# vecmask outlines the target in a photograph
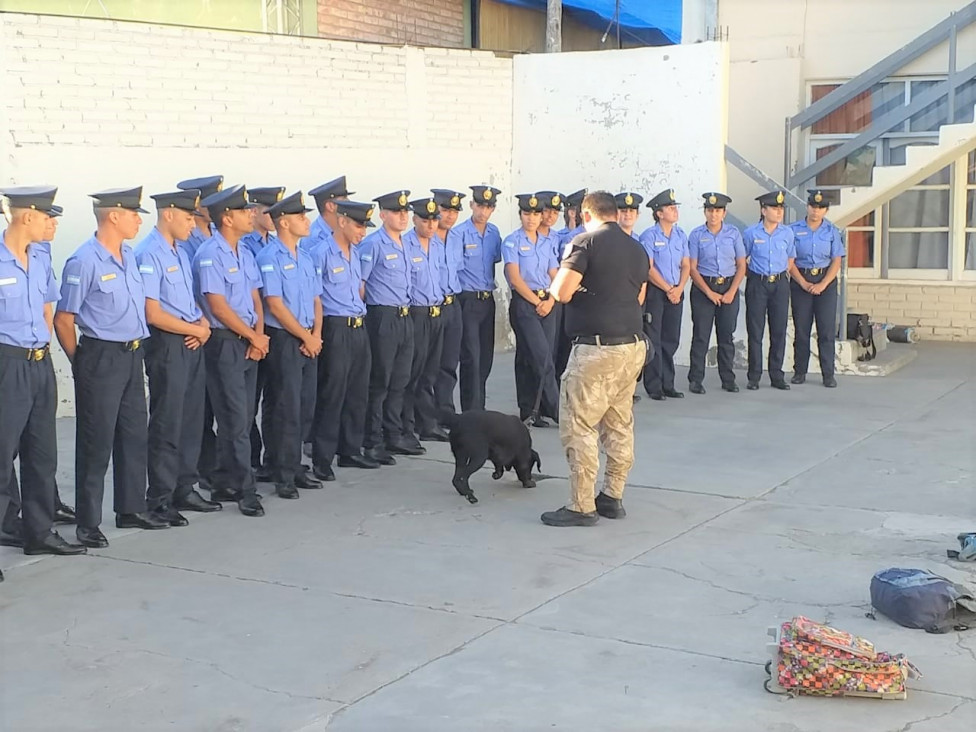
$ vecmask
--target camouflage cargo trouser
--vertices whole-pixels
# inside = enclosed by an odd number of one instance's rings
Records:
[[[632,344],[612,346],[574,345],[561,383],[560,404],[560,438],[565,449],[570,470],[571,498],[568,509],[589,514],[595,510],[595,486],[599,465],[599,443],[603,446],[607,458],[603,491],[610,497],[620,499],[634,458],[633,401],[637,378],[645,362],[645,342],[639,341]]]

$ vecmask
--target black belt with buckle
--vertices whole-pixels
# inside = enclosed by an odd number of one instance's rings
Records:
[[[799,268],[799,270],[804,276],[808,276],[807,275],[816,277],[822,274],[825,275],[827,270],[827,267],[816,267],[814,268]]]
[[[339,316],[327,316],[327,319],[341,324],[351,328],[362,328],[364,324],[364,316],[351,316],[347,317]]]
[[[774,283],[785,276],[787,272],[781,272],[777,274],[767,275],[761,274],[751,271],[750,270],[750,275],[757,277],[763,281],[769,283]]]
[[[239,340],[244,341],[244,337],[229,329],[217,327],[211,329],[211,335],[219,339]]]
[[[474,295],[478,300],[487,300],[493,298],[493,292],[489,291],[464,291]]]
[[[444,304],[445,306],[454,304],[457,295],[451,294],[444,296],[443,306]]]
[[[410,314],[413,316],[428,316],[432,318],[440,317],[441,313],[441,305],[435,305],[433,306],[410,306]]]
[[[139,350],[144,339],[137,339],[121,342],[94,338],[87,336],[82,336],[81,343],[90,343],[102,345],[108,345],[118,347],[127,352],[134,352]]]
[[[614,346],[630,344],[640,342],[641,338],[639,335],[619,336],[603,337],[596,334],[591,336],[576,336],[573,340],[574,344],[602,346]]]
[[[0,355],[9,356],[21,360],[36,362],[42,361],[49,356],[50,350],[49,344],[39,348],[23,348],[4,344],[0,344]]]
[[[730,275],[729,277],[723,276],[706,276],[702,278],[709,284],[723,285],[727,282],[731,282],[732,278]]]
[[[546,290],[540,289],[538,290],[533,290],[534,294],[542,300],[547,300],[551,294]]]

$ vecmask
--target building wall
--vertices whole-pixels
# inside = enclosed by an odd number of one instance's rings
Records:
[[[372,2],[361,0],[317,0],[318,31],[321,37],[388,43],[453,47],[465,47],[465,0],[386,0],[382,2]]]
[[[147,193],[171,190],[182,178],[221,173],[229,184],[276,185],[305,190],[343,173],[361,201],[404,186],[421,195],[430,187],[466,188],[484,182],[511,193],[512,60],[481,51],[413,48],[50,16],[0,14],[0,184],[59,184],[58,202],[66,208],[54,246],[55,267],[59,274],[66,258],[93,231],[90,191],[143,184]],[[514,228],[513,208],[506,194],[493,217],[503,231]],[[64,359],[57,359],[66,409],[70,409],[71,390]],[[155,223],[152,215],[145,216],[141,237]],[[506,314],[500,308],[501,335]]]
[[[893,281],[860,282],[849,284],[849,312],[868,312],[876,322],[885,322],[896,325],[913,326],[924,340],[956,341],[976,341],[976,286],[954,283],[905,283]]]

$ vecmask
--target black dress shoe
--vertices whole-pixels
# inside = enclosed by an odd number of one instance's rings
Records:
[[[331,482],[337,480],[331,466],[323,466],[325,467],[314,466],[312,471],[315,478],[321,481]]]
[[[308,472],[304,470],[302,470],[295,474],[294,485],[298,488],[315,490],[323,488],[322,482],[314,477],[310,476]]]
[[[797,385],[804,384],[806,379],[806,374],[800,373],[795,373],[791,379],[789,383]]]
[[[730,393],[739,393],[739,387],[734,383],[730,383],[728,384],[723,384],[722,387],[723,390]]]
[[[435,426],[428,431],[420,434],[419,439],[422,441],[449,442],[449,437],[448,433],[440,428]]]
[[[666,399],[665,395],[661,392],[647,392],[650,398],[655,401],[663,401]]]
[[[555,511],[546,512],[541,515],[541,519],[544,524],[551,526],[563,527],[576,526],[590,526],[594,525],[598,522],[599,518],[598,514],[594,511],[593,513],[583,513],[571,510],[565,506]]]
[[[166,522],[173,527],[184,527],[189,525],[189,521],[174,508],[170,507],[152,511],[151,515],[158,519]]]
[[[86,528],[79,526],[76,529],[76,537],[82,545],[92,548],[105,548],[109,546],[109,542],[102,532],[97,528]]]
[[[51,531],[41,539],[36,541],[29,541],[25,543],[24,550],[24,555],[35,555],[48,554],[66,556],[83,554],[87,553],[86,547],[80,544],[70,544],[55,531]]]
[[[373,447],[364,449],[364,455],[369,458],[382,465],[391,466],[397,464],[395,459],[384,447]]]
[[[55,524],[74,524],[76,521],[76,514],[73,508],[57,501],[55,506],[54,521]]]
[[[353,455],[340,455],[337,459],[337,465],[340,467],[348,467],[366,469],[378,469],[380,465],[377,461],[369,457],[362,455],[357,454]]]
[[[260,517],[266,515],[260,500],[257,495],[243,496],[238,502],[239,511],[246,516],[253,517]]]
[[[276,483],[275,488],[276,494],[281,498],[290,500],[299,498],[300,496],[299,492],[295,486],[282,483]]]
[[[15,534],[4,534],[0,535],[0,546],[4,546],[16,548],[23,548],[25,545],[23,535],[19,532]]]
[[[771,382],[771,386],[776,389],[781,390],[790,390],[790,385],[783,381],[775,381]]]
[[[546,418],[539,416],[533,419],[531,423],[531,427],[542,428],[548,428],[552,426],[550,422],[548,422]]]
[[[220,502],[206,500],[195,490],[191,490],[189,494],[180,498],[174,500],[173,506],[176,510],[200,512],[213,512],[222,510],[222,506]]]
[[[684,396],[683,392],[680,392],[674,389],[667,389],[666,387],[663,391],[664,396],[671,398],[683,398]]]
[[[824,387],[829,388],[837,388],[837,381],[833,376],[823,377],[823,383]]]
[[[758,382],[750,381],[748,382],[747,383],[747,389],[750,390],[758,390],[759,386]]]
[[[626,516],[626,511],[622,504],[622,500],[613,498],[602,492],[596,496],[595,503],[597,513],[601,516],[610,519],[619,519]]]
[[[386,444],[386,450],[393,454],[413,456],[419,456],[425,454],[426,450],[421,446],[415,446],[404,440],[400,440]]]
[[[705,394],[706,390],[701,383],[694,382],[689,385],[689,391],[694,394]]]
[[[158,518],[147,512],[127,514],[116,514],[116,524],[117,528],[137,528],[147,530],[152,530],[166,529],[170,527],[169,521]]]
[[[228,503],[233,503],[237,502],[241,499],[241,495],[240,491],[230,491],[222,489],[213,489],[211,492],[211,502]]]

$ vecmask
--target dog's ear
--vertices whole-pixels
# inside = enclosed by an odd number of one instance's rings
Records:
[[[539,471],[542,469],[541,464],[541,459],[539,455],[536,450],[532,449],[531,452],[533,462]]]

